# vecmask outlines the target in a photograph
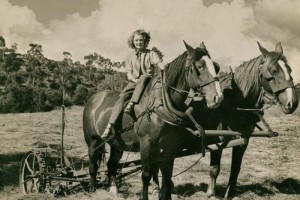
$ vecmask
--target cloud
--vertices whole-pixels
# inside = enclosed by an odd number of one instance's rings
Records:
[[[298,36],[300,31],[295,21],[300,18],[295,8],[299,8],[299,1],[291,0],[268,0],[258,1],[250,5],[241,0],[235,0],[230,3],[226,2],[211,5],[207,7],[203,5],[202,1],[196,0],[183,1],[179,0],[148,0],[113,0],[100,0],[99,9],[87,17],[81,17],[78,13],[74,13],[61,20],[52,20],[49,27],[45,27],[37,21],[34,13],[25,7],[16,7],[6,2],[0,7],[1,15],[5,15],[5,19],[0,15],[0,31],[9,43],[15,42],[19,44],[20,51],[28,49],[28,43],[35,42],[42,44],[46,56],[56,59],[62,59],[62,52],[67,51],[73,55],[73,59],[82,61],[84,56],[90,53],[96,52],[115,61],[122,61],[128,52],[127,41],[128,36],[136,29],[143,28],[151,32],[152,40],[149,46],[157,46],[165,55],[165,60],[169,62],[185,50],[182,39],[195,47],[204,41],[212,57],[224,66],[237,66],[243,61],[256,57],[260,54],[256,41],[260,41],[267,49],[273,50],[277,42],[281,40],[286,55],[293,69],[293,77],[299,82],[300,72],[296,67],[300,59],[300,49]]]
[[[284,49],[284,53],[288,59],[288,61],[291,66],[293,70],[292,74],[296,82],[300,82],[300,69],[299,65],[300,59],[300,28],[299,24],[300,14],[298,8],[300,8],[300,1],[292,0],[265,0],[261,1],[257,1],[254,8],[255,13],[254,17],[257,22],[257,24],[251,32],[254,36],[263,40],[269,42],[269,46],[274,45],[278,42],[282,43]],[[274,46],[271,50],[272,50],[276,47]]]
[[[6,43],[10,44],[17,43],[21,49],[25,49],[29,43],[33,42],[42,35],[44,37],[47,35],[47,31],[44,29],[43,25],[37,22],[35,14],[30,10],[26,7],[13,6],[5,0],[1,1],[0,14],[0,34],[6,39]]]
[[[215,4],[208,8],[203,5],[202,1],[192,0],[185,2],[179,0],[165,1],[154,0],[150,1],[133,0],[129,1],[118,0],[112,1],[106,0],[102,0],[100,6],[100,10],[92,13],[91,17],[83,18],[76,14],[70,16],[63,21],[59,20],[53,21],[50,26],[51,32],[59,34],[59,37],[55,36],[51,43],[56,46],[60,43],[68,47],[73,44],[74,51],[76,48],[77,53],[85,51],[89,48],[116,59],[122,59],[126,56],[128,49],[126,42],[129,35],[138,28],[143,28],[150,31],[153,39],[151,44],[160,48],[164,53],[168,62],[184,51],[183,39],[193,46],[197,46],[204,40],[212,55],[216,55],[222,60],[236,64],[241,61],[240,54],[233,56],[238,52],[242,52],[246,45],[251,47],[248,47],[256,50],[255,41],[252,42],[252,48],[249,44],[250,39],[242,33],[251,29],[257,23],[253,20],[253,12],[251,8],[246,7],[243,1],[236,1],[232,3]],[[245,56],[249,56],[249,52],[245,52]],[[70,50],[72,54],[76,54],[76,52]]]
[[[299,24],[300,14],[296,8],[300,8],[300,1],[290,0],[263,0],[265,1],[260,1],[255,4],[255,18],[258,23],[257,28],[253,31],[258,37],[273,41],[279,40],[290,46],[300,48],[300,40],[299,36],[300,32],[300,28]]]

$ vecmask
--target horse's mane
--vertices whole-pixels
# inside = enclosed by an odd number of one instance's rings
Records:
[[[185,73],[184,74],[186,60],[188,55],[187,52],[186,52],[181,55],[180,55],[166,66],[165,71],[165,83],[166,87],[171,86],[173,86],[180,81],[182,81],[181,85],[185,86],[185,81],[184,77]]]
[[[253,94],[252,92],[259,91],[259,77],[260,73],[259,72],[259,68],[261,61],[263,57],[259,56],[250,60],[251,61],[244,62],[239,66],[235,69],[234,78],[237,85],[242,92],[244,97],[247,98],[250,93]]]
[[[244,97],[247,97],[251,92],[255,91],[259,91],[259,82],[260,84],[259,75],[260,77],[259,67],[262,62],[263,58],[265,57],[261,55],[255,58],[254,58],[249,61],[243,63],[235,69],[235,81],[238,86],[243,93]],[[269,52],[266,60],[271,63],[276,62],[280,59],[286,60],[285,59],[285,58],[282,54],[275,52]]]

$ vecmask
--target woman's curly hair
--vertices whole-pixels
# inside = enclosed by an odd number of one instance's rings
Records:
[[[139,29],[135,31],[130,35],[130,37],[128,39],[128,44],[129,48],[135,49],[134,42],[134,36],[137,35],[142,35],[144,37],[145,43],[145,48],[147,48],[151,38],[150,35],[150,33],[145,31],[143,30],[145,29]]]

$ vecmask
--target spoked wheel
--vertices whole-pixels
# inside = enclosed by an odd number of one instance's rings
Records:
[[[45,169],[45,163],[42,154],[36,151],[30,151],[25,154],[22,160],[20,169],[19,174],[19,178],[21,193],[26,194],[44,192],[46,184],[45,175],[44,173]]]

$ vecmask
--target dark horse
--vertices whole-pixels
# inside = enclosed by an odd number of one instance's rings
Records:
[[[275,101],[280,103],[283,113],[289,114],[295,111],[298,105],[298,101],[291,75],[291,69],[283,53],[282,45],[279,42],[276,46],[275,51],[269,52],[258,43],[262,55],[243,63],[235,69],[234,76],[232,80],[232,89],[224,91],[224,100],[221,106],[217,110],[204,111],[201,106],[197,106],[197,113],[201,113],[205,112],[205,116],[201,115],[197,116],[197,120],[202,123],[203,127],[206,129],[227,129],[240,132],[244,134],[246,144],[241,146],[232,147],[232,158],[231,171],[226,193],[224,198],[229,198],[235,195],[237,180],[241,167],[242,159],[245,151],[248,145],[249,139],[248,135],[253,132],[256,124],[260,119],[256,112],[241,110],[244,109],[259,109],[271,101]],[[208,186],[207,195],[211,197],[215,195],[216,180],[219,174],[222,150],[211,151],[210,174],[210,181]],[[216,137],[211,137],[211,139],[219,139]],[[264,113],[258,113],[262,115]]]
[[[159,155],[160,148],[152,148],[154,143],[165,134],[175,134],[177,126],[167,126],[165,120],[169,123],[177,123],[178,120],[185,117],[184,112],[187,108],[184,102],[187,99],[190,88],[196,90],[201,89],[205,97],[207,108],[215,108],[219,106],[223,99],[223,95],[216,74],[217,65],[211,59],[203,42],[195,49],[185,43],[187,51],[167,65],[163,76],[165,81],[161,83],[161,76],[154,76],[150,81],[141,99],[139,104],[135,106],[135,115],[138,116],[133,131],[124,132],[122,135],[118,135],[108,142],[111,150],[109,159],[107,163],[109,180],[110,184],[115,185],[116,167],[124,151],[141,151],[143,191],[140,199],[148,199],[148,188],[149,182],[152,176],[157,180],[157,174],[158,164],[153,157],[148,157]],[[85,139],[88,146],[89,157],[90,161],[89,171],[91,178],[91,190],[95,190],[96,176],[98,168],[98,161],[100,161],[104,152],[104,142],[100,137],[105,128],[114,105],[118,98],[120,93],[115,91],[103,91],[93,96],[87,103],[84,109],[83,118],[83,127]],[[120,126],[115,128],[119,130],[132,121],[131,117],[125,114],[120,121]],[[163,89],[169,94],[168,98],[161,93]],[[168,104],[171,112],[165,110],[166,103]],[[163,180],[162,189],[167,188]],[[164,106],[161,105],[161,99],[164,99]],[[164,127],[168,127],[167,131]]]
[[[279,102],[284,113],[291,113],[298,107],[298,101],[290,73],[291,71],[283,54],[281,44],[277,44],[275,52],[269,52],[259,44],[259,48],[263,54],[247,62],[236,68],[232,84],[232,89],[224,90],[224,100],[221,106],[216,109],[208,109],[204,106],[205,102],[195,102],[191,105],[194,107],[194,116],[204,129],[208,130],[223,129],[228,129],[240,132],[244,135],[246,145],[233,147],[232,162],[231,172],[227,191],[225,196],[229,197],[233,195],[241,165],[243,155],[247,147],[249,136],[253,131],[256,124],[260,119],[256,113],[236,110],[243,107],[244,109],[253,108],[258,109],[263,107],[265,101],[275,100]],[[175,132],[171,125],[165,124],[154,133],[160,132],[160,135],[153,134],[153,132],[145,132],[141,133],[141,150],[142,161],[150,163],[150,158],[157,157],[151,150],[156,148],[160,150],[159,157],[159,165],[162,175],[162,187],[160,193],[160,199],[171,199],[171,193],[173,186],[172,179],[172,175],[174,160],[185,149],[192,153],[202,152],[202,146],[201,139],[188,132],[185,128],[177,127]],[[222,151],[211,151],[210,176],[210,181],[207,192],[208,196],[215,196],[216,179],[220,170],[220,163]],[[225,141],[232,138],[210,137],[206,136],[206,145],[213,144],[221,141]]]

